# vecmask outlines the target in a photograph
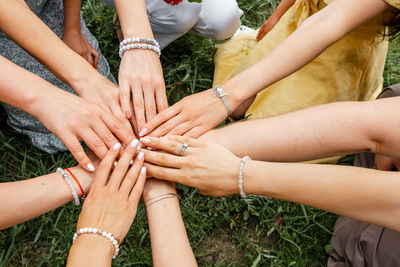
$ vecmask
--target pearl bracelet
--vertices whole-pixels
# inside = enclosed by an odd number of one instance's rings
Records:
[[[89,227],[83,227],[85,228],[81,228],[74,234],[73,239],[73,244],[77,238],[82,234],[96,234],[101,236],[109,240],[114,246],[114,252],[112,258],[113,259],[114,259],[118,256],[119,252],[119,244],[117,240],[115,238],[112,233],[108,232],[102,231],[100,229]]]
[[[74,204],[75,206],[79,206],[80,205],[80,201],[76,191],[75,190],[70,179],[67,174],[62,168],[58,167],[57,170],[63,177],[66,182],[70,188],[74,199]]]
[[[131,44],[124,46],[120,47],[119,54],[119,55],[121,59],[125,51],[135,49],[144,49],[151,50],[157,53],[160,58],[161,54],[161,49],[156,46],[148,44],[137,43],[135,44]]]
[[[239,191],[242,198],[247,198],[247,196],[244,190],[243,183],[243,174],[245,161],[250,160],[252,159],[248,156],[246,156],[242,158],[240,162],[239,173],[238,178],[239,176],[238,183]]]
[[[145,43],[153,45],[159,48],[160,48],[159,44],[155,39],[151,39],[138,37],[136,38],[129,38],[125,39],[121,42],[120,43],[120,48],[128,44],[129,43]]]

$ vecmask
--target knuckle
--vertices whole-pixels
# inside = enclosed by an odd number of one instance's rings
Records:
[[[101,139],[97,138],[95,138],[92,143],[93,147],[96,148],[101,148],[103,145],[103,141]]]
[[[142,109],[144,108],[144,104],[143,100],[139,99],[135,99],[134,102],[134,107],[138,109]]]

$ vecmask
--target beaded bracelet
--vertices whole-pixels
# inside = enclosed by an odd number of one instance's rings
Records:
[[[109,232],[101,231],[100,229],[89,227],[83,227],[85,228],[81,228],[74,234],[73,239],[73,244],[77,238],[82,234],[96,234],[101,236],[109,240],[114,246],[114,252],[112,258],[113,259],[114,259],[118,256],[119,252],[119,244],[117,240],[113,235],[113,234]]]
[[[145,43],[153,45],[158,47],[159,48],[160,48],[159,44],[155,39],[151,39],[138,37],[136,38],[129,38],[125,39],[121,42],[120,43],[120,48],[128,44],[129,43]]]
[[[67,174],[62,168],[58,167],[57,170],[63,177],[66,182],[70,188],[74,199],[74,204],[75,206],[79,206],[80,205],[80,201],[76,191],[75,190],[70,179]]]
[[[160,58],[161,54],[161,49],[156,46],[148,44],[136,43],[135,44],[131,44],[124,46],[120,47],[119,54],[119,55],[121,59],[125,51],[135,49],[144,49],[151,50],[157,53]]]
[[[180,198],[180,196],[178,194],[174,193],[169,193],[162,195],[155,198],[150,199],[146,201],[145,200],[145,204],[146,208],[147,208],[163,199],[177,197],[179,200]],[[146,203],[151,202],[148,204]]]
[[[245,161],[250,160],[252,159],[248,156],[245,156],[241,159],[240,163],[239,172],[238,178],[239,176],[238,183],[239,191],[242,198],[247,198],[247,196],[244,190],[243,183],[243,173]]]

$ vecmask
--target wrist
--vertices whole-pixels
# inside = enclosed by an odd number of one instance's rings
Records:
[[[149,178],[146,182],[142,195],[143,197],[143,201],[145,202],[148,200],[153,199],[165,194],[172,193],[176,193],[175,185],[174,184],[170,182],[160,181],[153,178]]]
[[[95,234],[82,234],[77,237],[77,238],[73,244],[74,246],[79,247],[81,248],[79,249],[84,249],[88,250],[85,252],[91,252],[96,254],[97,255],[101,255],[105,257],[111,261],[115,248],[114,246],[109,240],[102,236]]]
[[[236,83],[229,80],[221,84],[221,88],[225,91],[227,100],[233,112],[242,102],[243,102],[248,98],[243,94],[245,90],[243,90],[237,89],[241,87],[238,87],[234,84]]]
[[[89,192],[94,178],[94,173],[90,173],[86,171],[82,168],[80,166],[76,166],[68,169],[75,175],[82,187],[82,188],[86,195],[86,197]],[[82,197],[81,189],[80,188],[74,180],[73,183],[74,188],[80,197]]]
[[[71,87],[77,95],[81,96],[83,95],[85,91],[89,90],[94,86],[90,86],[98,81],[106,78],[97,72],[93,66],[88,63],[88,62],[84,60],[84,65],[77,69],[71,70],[67,75],[67,82]]]

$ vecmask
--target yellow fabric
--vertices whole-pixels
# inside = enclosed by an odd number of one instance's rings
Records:
[[[394,7],[398,9],[400,9],[400,0],[385,0],[385,2],[386,2]]]
[[[246,113],[246,117],[250,119],[264,118],[290,112],[312,106],[331,102],[352,100],[357,101],[373,99],[381,92],[383,84],[382,76],[389,42],[383,38],[381,34],[386,29],[378,23],[379,17],[361,26],[331,46],[318,57],[300,70],[258,93],[255,100]],[[257,31],[245,34],[241,34],[220,46],[217,51],[214,59],[215,63],[214,85],[220,84],[256,63],[271,51],[292,33],[309,17],[329,4],[333,0],[297,0],[293,6],[284,14],[275,26],[260,42],[256,41]]]

